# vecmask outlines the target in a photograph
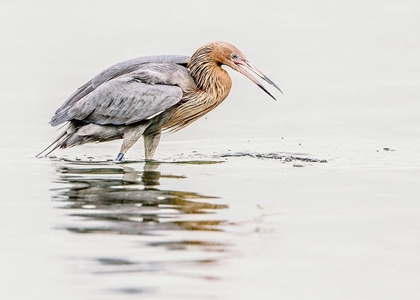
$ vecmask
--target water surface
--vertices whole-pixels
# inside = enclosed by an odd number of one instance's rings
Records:
[[[420,45],[418,37],[420,7],[417,1],[388,1],[384,2],[286,1],[279,6],[269,1],[212,1],[194,2],[188,1],[141,3],[137,1],[114,2],[110,1],[90,2],[17,1],[2,5],[0,34],[4,43],[1,52],[1,141],[0,178],[2,193],[0,204],[1,298],[32,299],[413,299],[419,299],[420,242],[419,238],[420,218],[420,121],[419,117]],[[60,133],[47,124],[55,109],[79,86],[113,63],[138,56],[156,54],[192,54],[199,46],[213,40],[223,40],[233,43],[247,55],[249,60],[280,86],[286,94],[274,101],[241,75],[230,71],[234,84],[228,99],[214,111],[179,133],[164,136],[156,155],[156,162],[144,163],[141,143],[132,147],[124,164],[112,163],[121,142],[84,146],[52,153],[55,157],[35,159],[35,155]]]

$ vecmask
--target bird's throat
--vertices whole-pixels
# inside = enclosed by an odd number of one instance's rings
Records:
[[[215,58],[214,49],[211,45],[206,45],[198,50],[192,56],[188,65],[190,73],[197,87],[195,90],[186,92],[182,100],[175,109],[173,114],[165,125],[166,129],[173,131],[180,130],[206,114],[215,108],[227,98],[232,86],[232,80],[228,74],[221,66],[221,61]]]
[[[201,69],[190,70],[191,74],[196,74],[193,77],[197,85],[197,89],[193,91],[184,94],[183,101],[176,107],[172,116],[165,126],[168,129],[172,131],[177,131],[189,125],[215,108],[225,100],[229,93],[232,85],[231,79],[226,71],[222,69],[218,64],[211,65]],[[199,77],[199,81],[195,79]]]

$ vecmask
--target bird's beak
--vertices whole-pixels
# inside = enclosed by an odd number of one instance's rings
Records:
[[[257,85],[276,101],[276,99],[259,81],[251,75],[251,74],[247,69],[251,70],[252,71],[261,78],[273,86],[283,94],[283,93],[279,87],[272,81],[266,76],[256,68],[253,66],[246,60],[245,60],[238,59],[233,62],[238,66],[238,71],[241,73]]]

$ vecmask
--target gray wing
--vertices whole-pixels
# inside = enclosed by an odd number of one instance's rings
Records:
[[[92,92],[80,100],[67,111],[66,118],[62,121],[77,120],[81,120],[92,123],[103,125],[109,124],[118,125],[127,125],[144,120],[158,113],[163,111],[179,102],[182,98],[183,93],[180,87],[168,85],[154,85],[146,84],[132,78],[132,76],[122,76],[100,86]]]
[[[161,56],[151,56],[141,57],[118,63],[106,69],[93,78],[82,86],[65,101],[56,111],[50,122],[54,126],[62,123],[68,121],[67,114],[70,109],[79,101],[94,91],[103,84],[115,78],[132,72],[142,66],[149,63],[168,63],[175,64],[186,67],[189,60],[189,56],[171,55],[165,55]]]

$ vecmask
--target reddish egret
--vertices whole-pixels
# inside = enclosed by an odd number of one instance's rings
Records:
[[[37,156],[52,148],[46,155],[58,148],[66,148],[92,142],[100,142],[123,139],[121,149],[115,160],[120,162],[124,155],[140,137],[144,137],[145,156],[146,160],[152,159],[159,142],[163,130],[177,131],[187,126],[219,105],[229,94],[232,84],[231,78],[221,66],[225,65],[243,74],[273,98],[275,97],[247,70],[252,71],[261,78],[282,92],[276,84],[249,63],[244,54],[234,46],[224,42],[211,42],[199,48],[191,57],[172,55],[141,57],[116,64],[103,71],[78,89],[58,108],[50,122],[52,127],[69,121],[67,129],[48,147]]]

